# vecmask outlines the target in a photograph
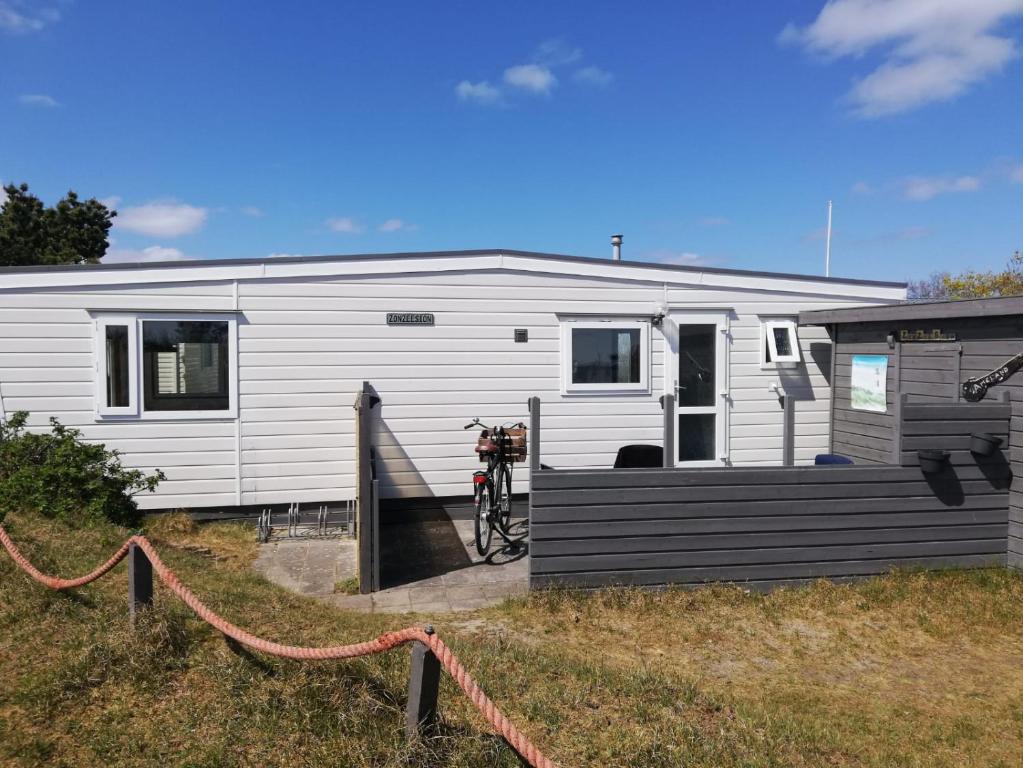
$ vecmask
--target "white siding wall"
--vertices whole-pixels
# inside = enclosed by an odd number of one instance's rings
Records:
[[[45,430],[51,415],[66,425],[81,429],[85,437],[123,452],[123,464],[147,470],[162,469],[167,477],[156,495],[140,497],[140,507],[155,508],[197,505],[235,505],[237,478],[235,425],[232,420],[202,421],[96,422],[94,399],[94,329],[88,310],[225,311],[234,306],[231,283],[181,285],[122,286],[104,289],[0,292],[0,394],[7,414],[20,409],[31,412],[30,425]]]
[[[354,495],[354,396],[366,379],[382,397],[376,434],[383,492],[390,496],[461,495],[469,492],[475,434],[461,428],[476,415],[486,422],[527,420],[526,399],[534,394],[543,398],[542,460],[556,467],[610,466],[621,444],[661,441],[660,395],[673,378],[660,331],[651,332],[651,394],[567,397],[560,394],[559,314],[651,315],[666,293],[664,283],[518,271],[430,272],[344,277],[331,276],[194,283],[0,292],[0,393],[5,411],[30,410],[34,427],[44,427],[51,415],[122,452],[129,466],[163,469],[169,477],[156,496],[139,500],[145,507],[202,506],[341,499]],[[239,420],[96,422],[93,400],[93,329],[88,310],[239,311]],[[760,317],[794,316],[798,311],[877,302],[856,298],[668,285],[671,308],[731,308],[730,386],[734,402],[730,414],[730,454],[735,464],[778,463],[781,459],[782,409],[767,383],[777,381],[798,398],[796,460],[807,461],[828,447],[828,387],[811,354],[828,337],[817,329],[800,329],[805,365],[793,370],[764,370],[760,365]],[[433,311],[437,324],[431,328],[385,326],[385,311]],[[514,343],[514,328],[528,328],[529,343]],[[525,468],[516,475],[524,489]]]

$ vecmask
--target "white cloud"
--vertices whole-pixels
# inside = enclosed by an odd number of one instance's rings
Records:
[[[498,104],[501,100],[500,90],[486,81],[482,81],[478,83],[473,83],[467,80],[463,80],[456,85],[455,90],[459,100],[473,102],[488,105]]]
[[[802,45],[807,51],[831,58],[862,57],[877,48],[885,60],[871,72],[855,82],[847,97],[854,113],[867,119],[908,111],[929,103],[953,99],[1002,68],[1017,55],[1014,40],[991,33],[1003,22],[1023,12],[1023,0],[829,0],[812,23],[802,29],[790,23],[780,35],[780,41]]]
[[[675,251],[664,249],[658,249],[650,252],[644,255],[644,260],[652,261],[667,264],[683,266],[708,266],[712,264],[713,260],[694,252],[682,251]]]
[[[1023,184],[1023,165],[1019,165],[1009,170],[1009,180],[1013,183]]]
[[[557,83],[557,79],[546,66],[538,64],[523,64],[507,68],[504,72],[504,82],[510,86],[540,94],[548,94]]]
[[[245,206],[240,209],[242,214],[249,217],[258,218],[265,216],[265,213],[259,208],[255,206]]]
[[[208,215],[207,209],[173,201],[158,201],[139,206],[128,207],[118,211],[118,216],[114,221],[115,227],[155,237],[175,237],[195,232],[204,225]]]
[[[971,192],[978,191],[981,187],[981,180],[974,176],[959,176],[927,177],[915,176],[902,180],[899,185],[903,195],[906,199],[917,201],[929,200],[941,194],[956,192]]]
[[[576,81],[597,86],[605,86],[611,83],[613,79],[613,75],[599,67],[590,65],[577,70],[573,76]]]
[[[870,184],[864,181],[857,181],[852,185],[851,190],[854,194],[863,195],[868,195],[872,193],[873,189]]]
[[[188,259],[183,252],[175,248],[155,245],[140,249],[126,249],[110,248],[102,259],[102,263],[136,263],[145,262],[178,261]]]
[[[4,182],[0,181],[0,206],[2,206],[6,203],[7,199],[7,194],[3,187],[3,183]]]
[[[59,103],[51,96],[44,94],[25,94],[18,97],[18,101],[23,105],[36,107],[53,108],[58,107]]]
[[[378,228],[381,232],[415,231],[418,227],[399,218],[390,218],[381,223]]]
[[[550,67],[562,66],[576,62],[582,58],[582,50],[569,44],[561,38],[552,38],[542,42],[535,50],[531,58],[533,62]]]
[[[277,252],[268,254],[267,258],[300,258],[304,257],[304,254],[290,253],[275,253]]]
[[[326,220],[326,225],[331,231],[349,234],[357,234],[364,231],[364,227],[354,219],[350,217],[333,217]]]
[[[53,8],[27,9],[24,2],[13,0],[9,2],[0,2],[0,30],[12,33],[25,33],[38,32],[47,26],[60,20],[60,12]]]
[[[122,197],[114,195],[97,200],[107,208],[112,210],[116,210],[121,201]]]

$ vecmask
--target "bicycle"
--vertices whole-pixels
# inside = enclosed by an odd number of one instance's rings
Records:
[[[474,519],[474,534],[477,551],[481,555],[486,555],[489,551],[494,530],[509,546],[517,546],[517,541],[513,540],[509,531],[512,507],[512,470],[514,463],[524,460],[526,454],[525,441],[526,429],[523,423],[510,423],[488,429],[477,417],[469,424],[465,426],[466,430],[479,426],[484,427],[475,447],[481,461],[487,461],[487,470],[477,470],[473,475]]]

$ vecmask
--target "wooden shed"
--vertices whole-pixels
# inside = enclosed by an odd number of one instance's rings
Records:
[[[912,461],[906,446],[917,447],[907,430],[906,407],[927,404],[1010,403],[1009,442],[1004,448],[1013,470],[1009,514],[1008,564],[1023,567],[1023,481],[1014,480],[1023,465],[1023,374],[1016,373],[1023,364],[1023,296],[971,300],[913,303],[883,306],[801,312],[798,319],[801,326],[825,326],[833,343],[831,421],[831,452],[852,457],[857,464],[897,464]],[[854,407],[854,370],[861,368],[863,359],[872,357],[884,360],[885,404],[876,410]],[[967,450],[967,445],[955,445],[952,450]],[[942,445],[953,445],[947,437]]]

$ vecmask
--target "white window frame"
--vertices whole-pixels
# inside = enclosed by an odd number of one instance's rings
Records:
[[[580,318],[561,317],[561,373],[562,395],[606,395],[649,394],[651,383],[650,321],[646,319],[608,317],[604,319],[590,317]],[[573,359],[572,334],[573,329],[618,329],[638,329],[640,333],[640,381],[636,383],[573,383],[572,378]]]
[[[223,313],[142,312],[144,313],[99,314],[95,316],[96,322],[96,411],[98,420],[176,421],[184,420],[225,420],[236,419],[238,415],[238,365],[237,314]],[[193,322],[226,322],[228,326],[228,374],[229,404],[226,410],[184,410],[180,411],[146,410],[141,394],[144,380],[143,324],[148,321]],[[105,325],[129,325],[129,354],[134,356],[129,383],[131,407],[127,408],[110,408],[103,405],[106,401],[105,380],[106,361],[105,356]]]
[[[135,315],[110,313],[95,316],[95,396],[96,412],[99,417],[122,416],[137,416],[139,407],[138,390],[138,378],[136,374],[138,355],[138,327]],[[128,334],[129,386],[129,406],[109,406],[107,396],[107,383],[106,379],[107,363],[106,329],[111,326],[126,326]]]
[[[762,321],[761,340],[761,367],[766,368],[774,368],[780,365],[790,365],[802,362],[796,321],[792,319],[773,319]],[[792,354],[780,356],[777,351],[777,344],[774,334],[775,329],[784,329],[789,337]],[[770,361],[767,360],[768,352],[770,353]]]

